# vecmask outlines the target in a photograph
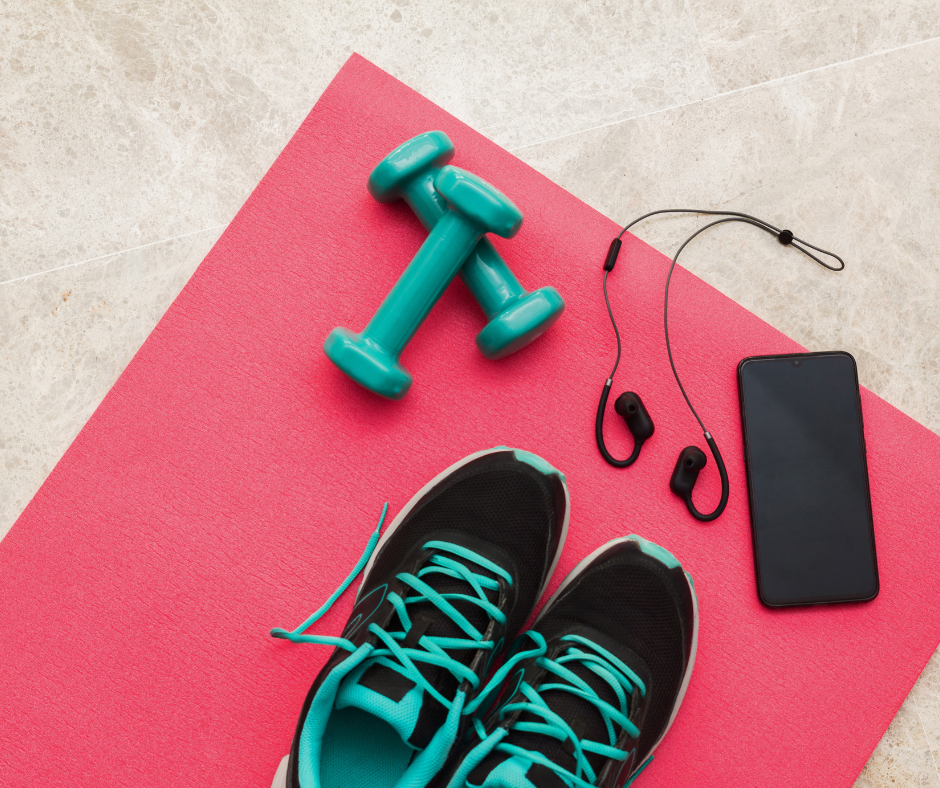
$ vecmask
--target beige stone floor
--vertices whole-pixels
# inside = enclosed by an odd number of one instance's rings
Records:
[[[16,518],[348,55],[355,49],[619,222],[659,207],[721,207],[755,213],[845,257],[849,268],[840,276],[821,271],[746,227],[722,227],[683,256],[690,269],[811,349],[845,348],[857,357],[863,384],[933,430],[940,433],[940,7],[940,0],[630,0],[426,2],[422,0],[174,1],[0,0],[0,469],[0,538]],[[855,785],[940,787],[940,656],[935,655]],[[638,234],[668,253],[698,220],[668,218],[638,228]]]

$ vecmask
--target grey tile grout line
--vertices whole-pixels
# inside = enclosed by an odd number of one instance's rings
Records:
[[[685,4],[691,19],[696,41],[708,72],[709,79],[713,88],[717,88],[717,83],[708,57],[702,44],[698,28],[698,23],[693,4],[690,0],[686,0]]]
[[[28,280],[32,278],[102,260],[126,253],[177,240],[205,232],[227,227],[227,223],[197,230],[167,238],[161,239],[134,247],[120,250],[84,260],[78,261],[54,268],[33,273],[1,282],[0,286]]]
[[[512,148],[507,148],[508,152],[515,153],[524,149],[557,141],[589,132],[645,118],[690,106],[701,104],[759,88],[771,86],[821,71],[836,68],[868,59],[891,54],[915,47],[940,41],[940,35],[930,38],[889,49],[871,53],[846,60],[828,64],[793,74],[788,75],[706,97],[698,100],[674,105],[655,110],[639,115],[612,121],[588,128]]]

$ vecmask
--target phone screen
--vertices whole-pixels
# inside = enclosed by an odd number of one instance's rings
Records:
[[[739,364],[738,376],[754,550],[759,596],[766,605],[776,606],[873,599],[878,593],[878,577],[864,436],[855,360],[845,352],[749,358]]]

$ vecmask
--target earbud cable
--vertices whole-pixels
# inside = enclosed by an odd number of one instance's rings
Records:
[[[645,214],[626,225],[617,236],[617,242],[631,228],[643,220],[656,215],[668,213],[684,213],[710,215],[723,217],[700,228],[683,242],[673,258],[667,276],[664,300],[664,328],[667,353],[671,369],[684,399],[703,432],[705,439],[711,450],[721,477],[722,489],[721,499],[716,509],[708,514],[699,513],[690,498],[685,501],[691,514],[700,521],[710,521],[716,519],[723,511],[727,503],[729,488],[727,473],[716,443],[689,399],[677,371],[671,349],[668,321],[668,308],[671,279],[680,254],[693,239],[710,228],[723,223],[738,222],[752,225],[774,236],[783,245],[791,245],[827,270],[838,272],[845,268],[845,263],[839,256],[796,237],[788,230],[782,230],[760,219],[745,213],[688,209],[662,209]],[[617,341],[617,357],[612,371],[606,383],[601,407],[605,406],[614,374],[618,369],[621,358],[621,339],[610,304],[607,286],[607,278],[614,265],[608,258],[603,283],[603,290],[608,311]],[[808,250],[810,249],[838,261],[839,267],[828,264]],[[619,248],[613,250],[614,262]],[[599,421],[603,411],[599,409]]]
[[[622,460],[616,458],[611,455],[606,446],[603,435],[603,427],[604,417],[614,375],[620,363],[622,346],[619,331],[614,319],[608,295],[607,284],[607,277],[610,271],[605,271],[603,287],[606,305],[614,329],[617,342],[617,355],[614,367],[604,385],[597,408],[595,422],[595,437],[598,448],[604,460],[614,467],[622,468],[629,467],[638,459],[644,441],[634,439],[634,447],[629,457]]]

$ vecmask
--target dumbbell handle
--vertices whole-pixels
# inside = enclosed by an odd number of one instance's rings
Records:
[[[445,211],[434,226],[426,240],[377,310],[363,334],[397,357],[403,350],[483,235],[483,231],[464,217],[446,210],[445,201]]]
[[[487,237],[482,237],[461,268],[459,274],[483,310],[488,320],[492,319],[508,306],[527,293]],[[416,177],[403,191],[402,197],[427,229],[431,231],[448,211],[447,204],[434,188],[434,180],[439,170],[435,168],[430,171]]]

